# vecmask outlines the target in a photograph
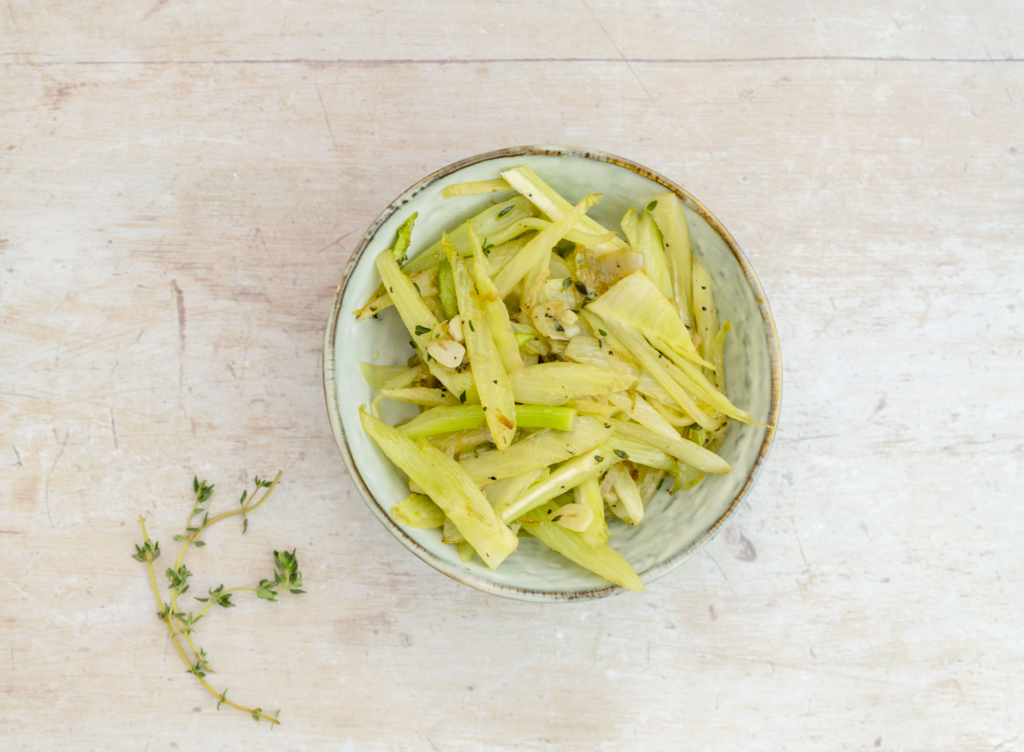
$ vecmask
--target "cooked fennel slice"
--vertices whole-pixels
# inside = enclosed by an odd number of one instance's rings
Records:
[[[616,434],[622,437],[647,444],[668,454],[700,470],[717,474],[726,474],[732,469],[724,459],[691,441],[682,439],[676,440],[668,439],[645,427],[637,424],[613,419],[607,421],[614,426]]]
[[[545,291],[547,282],[550,278],[550,264],[552,256],[551,248],[541,249],[538,257],[526,274],[522,281],[523,292],[520,302],[520,308],[524,311],[528,312],[539,303],[541,294]],[[531,248],[525,248],[524,252],[530,252]],[[518,263],[514,258],[510,265]]]
[[[409,527],[425,529],[433,529],[443,526],[445,517],[443,511],[426,495],[413,493],[402,502],[391,509],[391,516],[397,522]]]
[[[535,237],[535,233],[527,232],[522,235],[492,248],[484,254],[486,261],[485,272],[488,277],[492,278]],[[530,220],[519,220],[523,222]]]
[[[455,525],[451,518],[445,517],[443,523],[442,542],[446,544],[455,545],[465,542],[465,538]]]
[[[661,470],[651,470],[645,473],[638,484],[638,488],[645,509],[653,499],[655,494],[660,489],[667,471]]]
[[[585,336],[575,336],[570,340],[564,356],[569,359],[579,363],[601,367],[630,374],[634,376],[638,375],[638,371],[635,367],[616,355],[612,347],[601,347],[601,342],[605,340],[608,336],[607,332],[600,338]]]
[[[727,321],[720,327],[712,345],[711,359],[715,369],[714,377],[716,384],[721,392],[725,394],[726,390],[724,366],[724,347],[726,336],[731,329],[731,322]]]
[[[418,445],[397,431],[361,409],[360,416],[363,427],[395,465],[404,471],[442,510],[490,568],[495,569],[517,548],[517,538],[498,517],[475,483],[459,464],[437,449],[425,444]]]
[[[526,197],[552,220],[559,220],[572,209],[572,205],[549,186],[527,167],[520,167],[501,173],[503,177],[518,191]],[[625,248],[625,243],[614,234],[612,239],[592,247],[596,253],[608,253]],[[588,233],[605,234],[609,231],[594,220],[586,217],[580,221],[580,229]]]
[[[637,244],[632,247],[644,256],[644,273],[655,285],[664,296],[666,300],[670,300],[673,296],[672,282],[671,275],[667,261],[661,235],[657,228],[650,212],[645,210],[639,223]]]
[[[465,563],[471,560],[476,553],[476,552],[472,545],[467,541],[463,541],[457,544],[457,550],[460,560]]]
[[[624,468],[617,473],[613,482],[613,488],[625,511],[627,524],[634,525],[639,525],[644,516],[644,508],[641,496],[638,488],[629,471]]]
[[[485,413],[482,405],[458,405],[456,406],[434,407],[398,427],[399,431],[410,438],[438,435],[458,431],[477,429],[485,422]],[[515,405],[516,424],[523,428],[549,428],[565,431],[571,430],[575,423],[577,412],[574,408],[532,405]]]
[[[459,312],[452,267],[448,259],[442,259],[438,265],[438,297],[445,319],[449,321],[458,316]]]
[[[518,221],[528,217],[535,216],[536,212],[524,197],[516,196],[495,204],[469,220],[480,237],[486,238],[489,244],[500,245],[526,232],[529,229],[519,225]],[[403,266],[403,271],[410,274],[435,266],[446,256],[440,239]],[[461,256],[470,256],[471,251],[464,221],[448,233],[449,241]]]
[[[514,520],[525,512],[544,502],[571,491],[586,480],[596,478],[610,467],[621,460],[611,449],[605,446],[599,447],[564,463],[548,476],[531,486],[519,497],[501,512],[501,519],[507,522]]]
[[[424,303],[411,280],[402,271],[392,256],[389,249],[378,255],[375,262],[383,282],[395,306],[413,341],[419,348],[423,348],[430,339],[430,335],[438,321]]]
[[[675,352],[703,366],[711,368],[711,364],[701,358],[693,344],[690,333],[683,324],[676,310],[646,273],[634,272],[618,282],[605,293],[587,305],[587,309],[592,311],[606,320],[610,317],[618,319],[650,340],[658,339]]]
[[[625,345],[629,352],[667,393],[678,406],[697,423],[709,429],[717,428],[719,423],[701,409],[667,369],[672,364],[640,335],[615,318],[609,317],[604,320],[602,325]]]
[[[568,503],[553,511],[550,516],[550,521],[562,527],[577,533],[582,533],[588,529],[595,517],[594,513],[586,504]]]
[[[580,415],[595,415],[604,418],[612,417],[621,412],[619,408],[614,405],[601,403],[589,398],[568,401],[565,406],[575,408]]]
[[[646,590],[635,571],[619,553],[606,544],[595,547],[584,541],[581,534],[575,533],[549,521],[548,517],[553,509],[557,509],[557,505],[543,505],[523,516],[522,521],[524,528],[554,551],[564,556],[580,566],[591,571],[616,585],[637,592]]]
[[[606,543],[611,536],[604,515],[604,501],[600,492],[600,482],[595,478],[591,478],[578,485],[574,490],[574,497],[575,503],[585,505],[590,508],[594,515],[592,522],[580,535],[581,539],[587,544],[595,547]]]
[[[470,220],[481,237],[496,245],[505,243],[528,231],[527,227],[519,224],[519,220],[534,216],[536,211],[524,197],[516,196],[500,203],[485,210]],[[402,266],[402,271],[409,275],[438,266],[444,255],[440,239],[432,245]],[[372,296],[370,301],[357,313],[357,323],[394,304],[383,283]],[[461,225],[454,229],[450,235],[453,244],[462,256],[468,256],[471,252],[465,232],[465,226]]]
[[[568,460],[598,446],[612,435],[613,428],[610,422],[589,416],[578,416],[573,429],[567,432],[553,431],[542,431],[514,444],[504,453],[495,451],[462,460],[460,464],[476,483],[483,484],[522,474]]]
[[[486,271],[486,261],[479,238],[470,225],[467,230],[473,252],[473,271],[480,303],[483,309],[496,346],[504,368],[509,373],[524,367],[517,340],[510,322],[508,311]]]
[[[563,362],[550,362],[526,367],[511,374],[512,389],[517,402],[544,405],[561,405],[571,400],[629,389],[638,382],[638,378],[629,374],[589,365]]]
[[[607,395],[609,403],[616,406],[634,421],[649,428],[666,437],[674,440],[680,438],[679,434],[663,416],[659,413],[640,395],[621,392]]]
[[[564,239],[572,243],[588,247],[594,247],[615,239],[616,235],[614,231],[609,231],[602,233],[591,233],[580,230],[578,226],[566,232]],[[532,217],[520,220],[520,223],[529,228],[540,231],[550,226],[551,222],[540,218]]]
[[[460,404],[457,397],[445,389],[422,387],[412,387],[401,389],[382,389],[379,395],[393,401],[430,407],[449,406]]]
[[[653,217],[663,237],[665,251],[673,281],[673,290],[677,309],[683,324],[692,328],[692,256],[689,232],[682,204],[678,196],[671,192],[665,192],[655,197],[656,205],[652,211]]]
[[[500,515],[501,511],[522,494],[529,486],[550,474],[549,468],[545,467],[533,470],[488,484],[484,487],[483,492],[490,502],[496,513]]]
[[[673,469],[675,461],[670,455],[661,450],[641,441],[626,437],[616,432],[612,437],[605,442],[621,459],[628,460],[635,464],[667,471]]]
[[[694,395],[725,415],[747,423],[757,423],[747,411],[737,407],[708,380],[699,367],[666,350],[666,353],[674,363],[666,366],[667,370],[686,391]],[[704,426],[710,430],[715,430],[711,427]]]
[[[474,381],[488,428],[499,451],[504,451],[509,447],[516,432],[515,402],[509,377],[503,365],[482,305],[477,296],[464,259],[459,256],[451,245],[446,243],[448,261],[452,264],[454,281],[463,325],[462,332],[468,346],[469,360]]]
[[[438,380],[449,393],[458,396],[458,403],[467,404],[474,404],[479,403],[479,399],[472,375],[467,372],[460,372],[442,367],[434,359],[429,357],[426,350],[417,348],[417,354],[421,362],[426,364],[431,375]]]
[[[630,207],[620,222],[620,226],[626,236],[628,243],[633,249],[637,249],[639,245],[639,218],[634,207]]]
[[[714,340],[718,333],[718,317],[713,295],[710,277],[700,261],[694,258],[692,262],[693,310],[695,329],[701,340],[698,346],[698,351],[704,360],[713,363],[712,350]]]
[[[398,375],[410,370],[408,366],[384,366],[365,363],[360,363],[360,368],[364,378],[368,385],[373,389],[379,389],[384,388],[385,384]]]
[[[686,416],[681,413],[671,405],[671,400],[665,401],[653,394],[653,390],[646,390],[647,385],[642,379],[636,388],[639,393],[643,393],[648,400],[649,404],[663,416],[669,424],[676,428],[687,427],[695,423],[692,419]],[[650,384],[652,384],[657,391],[663,393],[661,389],[654,384],[653,379],[649,379]]]
[[[677,462],[675,468],[668,471],[672,476],[674,480],[672,491],[685,490],[692,488],[704,478],[705,472],[683,462]]]
[[[463,196],[469,196],[513,190],[507,181],[503,179],[472,181],[450,185],[443,189],[442,194],[442,199],[448,199]]]
[[[528,273],[565,235],[571,229],[586,217],[586,212],[600,200],[601,194],[592,194],[583,199],[577,206],[572,208],[548,227],[541,231],[512,259],[504,267],[494,278],[494,284],[502,298],[506,297],[512,290]]]
[[[400,389],[407,388],[418,379],[422,378],[425,372],[418,366],[405,370],[383,384],[382,389]]]
[[[431,444],[451,457],[456,458],[460,452],[472,450],[482,444],[493,442],[489,431],[484,427],[475,430],[461,431],[431,438]]]
[[[650,372],[644,372],[641,376],[635,390],[649,399],[656,408],[658,403],[676,412],[682,410],[674,399],[655,379]],[[673,423],[672,419],[667,419],[674,425],[691,425],[695,422],[690,418],[680,413],[682,422]]]
[[[586,291],[585,295],[589,297],[602,294],[624,277],[643,270],[644,260],[643,255],[634,251],[628,245],[620,250],[605,254],[600,256],[590,249],[577,246],[577,250],[572,259],[576,280],[581,283]]]
[[[364,307],[353,312],[356,317],[356,322],[358,323],[377,314],[380,311],[392,306],[393,303],[389,295],[381,287],[374,295],[374,296]]]

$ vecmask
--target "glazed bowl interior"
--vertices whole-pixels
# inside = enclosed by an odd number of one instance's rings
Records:
[[[423,179],[391,204],[372,225],[354,253],[338,291],[326,334],[324,368],[326,399],[335,437],[352,477],[372,512],[407,548],[440,571],[479,590],[524,600],[551,601],[601,597],[621,591],[530,538],[520,538],[518,551],[492,572],[478,557],[461,563],[453,546],[441,543],[441,531],[399,527],[390,516],[390,509],[409,495],[407,479],[362,431],[358,411],[375,396],[363,378],[359,363],[404,364],[411,355],[408,335],[394,307],[356,325],[354,314],[380,284],[373,258],[392,244],[398,227],[414,211],[418,213],[409,254],[413,256],[472,215],[514,194],[493,194],[444,200],[441,191],[450,184],[495,178],[500,171],[525,164],[573,204],[590,193],[601,192],[604,198],[588,214],[609,229],[618,229],[620,219],[630,206],[642,207],[662,191],[673,190],[683,199],[694,253],[710,273],[720,320],[733,323],[725,349],[726,388],[730,399],[764,424],[777,424],[781,386],[781,362],[775,330],[764,293],[748,262],[727,232],[701,204],[665,178],[619,157],[566,147],[523,147],[470,158]],[[711,538],[749,490],[766,458],[773,434],[761,426],[732,423],[719,453],[733,466],[731,474],[707,477],[693,489],[670,494],[662,489],[647,508],[643,524],[632,528],[611,520],[612,546],[626,557],[647,585],[678,566]],[[389,424],[416,414],[416,407],[384,401],[384,418]]]

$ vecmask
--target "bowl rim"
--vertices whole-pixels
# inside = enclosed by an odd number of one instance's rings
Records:
[[[419,180],[390,203],[378,216],[363,235],[345,267],[332,304],[325,335],[322,367],[325,399],[333,434],[349,474],[371,512],[406,548],[435,569],[461,583],[483,592],[523,601],[540,602],[561,602],[593,600],[617,594],[625,590],[615,585],[581,591],[542,591],[496,583],[446,561],[421,545],[390,517],[371,492],[351,454],[341,419],[334,376],[334,356],[338,321],[349,282],[355,269],[380,227],[415,196],[438,181],[469,166],[496,159],[519,156],[576,157],[609,163],[633,171],[673,192],[710,224],[729,247],[740,266],[758,305],[764,325],[771,365],[771,400],[768,419],[769,426],[777,426],[781,408],[782,382],[781,350],[777,331],[767,297],[751,264],[724,225],[699,201],[683,188],[660,174],[631,160],[608,153],[579,147],[552,145],[535,145],[504,148],[468,157],[449,164]],[[726,521],[734,514],[751,490],[762,470],[774,440],[775,430],[769,427],[754,463],[743,484],[721,516],[700,536],[685,548],[642,574],[643,584],[648,585],[677,568],[716,536]]]

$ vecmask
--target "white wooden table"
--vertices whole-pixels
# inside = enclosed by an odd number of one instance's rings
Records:
[[[0,724],[3,750],[110,749],[594,750],[761,749],[1024,750],[1024,512],[1021,508],[1024,308],[1024,6],[1019,2],[613,2],[223,3],[11,0],[0,5]],[[728,531],[648,594],[575,605],[535,606],[485,596],[443,577],[404,551],[370,515],[347,476],[329,430],[321,387],[321,341],[332,294],[352,247],[376,214],[411,182],[463,155],[524,143],[567,143],[613,152],[650,166],[687,187],[729,227],[758,270],[779,324],[785,371],[782,429],[760,483]],[[272,604],[239,597],[237,608],[208,615],[197,632],[232,699],[283,712],[280,730],[223,709],[184,670],[157,618],[144,566],[131,559],[141,513],[169,559],[188,510],[193,473],[218,484],[212,509],[232,509],[247,477],[281,470],[285,481],[242,538],[232,521],[209,533],[210,546],[188,555],[195,589],[252,582],[271,573],[270,550],[297,547],[309,594]]]

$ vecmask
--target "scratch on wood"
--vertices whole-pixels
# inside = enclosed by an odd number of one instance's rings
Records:
[[[269,256],[270,254],[269,249],[262,235],[261,229],[257,227],[254,234],[254,241],[257,240],[259,241],[265,253]]]
[[[339,243],[346,238],[352,234],[357,230],[354,229],[347,232],[327,245],[320,249],[317,253],[322,253],[327,250]]]
[[[170,0],[158,0],[155,6],[152,7],[143,18],[143,20],[147,20],[153,15],[159,11]]]
[[[32,400],[44,399],[41,397],[13,392],[0,392],[2,394],[6,396],[19,397]]]
[[[185,338],[186,312],[183,299],[183,292],[177,284],[176,279],[172,279],[171,286],[175,296],[178,317],[179,331],[179,351],[183,353],[185,345]]]
[[[112,406],[111,405],[110,412],[110,416],[112,432],[115,450],[119,450],[119,444],[114,413]]]
[[[318,84],[314,80],[314,85],[316,89],[323,113],[335,150],[338,151],[338,147],[323,100]]]
[[[5,576],[3,578],[8,585],[13,589],[23,596],[25,600],[33,600],[31,596],[27,592]]]
[[[795,519],[790,515],[791,526],[792,524],[798,544],[799,551],[805,567],[805,572],[809,573],[810,568],[802,547],[802,543],[799,532],[795,523]]]
[[[176,284],[176,279],[172,279],[171,285],[175,298],[178,316],[179,334],[179,371],[178,394],[178,406],[179,412],[182,408],[182,398],[184,375],[184,352],[186,336],[185,332],[186,320],[186,312],[184,304],[183,293],[182,289]]]
[[[49,523],[51,528],[55,529],[53,522],[48,500],[49,490],[49,482],[50,476],[57,465],[62,456],[70,435],[70,429],[67,429],[65,439],[61,442],[59,451],[50,469],[47,473],[44,483],[44,503],[46,510]],[[60,442],[56,429],[52,429],[55,437]]]
[[[20,454],[15,445],[11,442],[12,448],[16,456],[17,463],[16,467],[24,467],[21,459]]]
[[[606,29],[589,4],[587,0],[583,0],[584,5],[616,51],[618,53],[621,60],[627,67],[634,78],[643,90],[647,96],[652,105],[663,119],[667,119],[665,115],[661,110],[654,98],[633,67],[631,62],[622,52],[618,45]]]
[[[735,590],[731,584],[728,577],[723,569],[717,561],[714,556],[709,553],[707,555],[714,564],[719,571],[730,588],[735,594]]]

